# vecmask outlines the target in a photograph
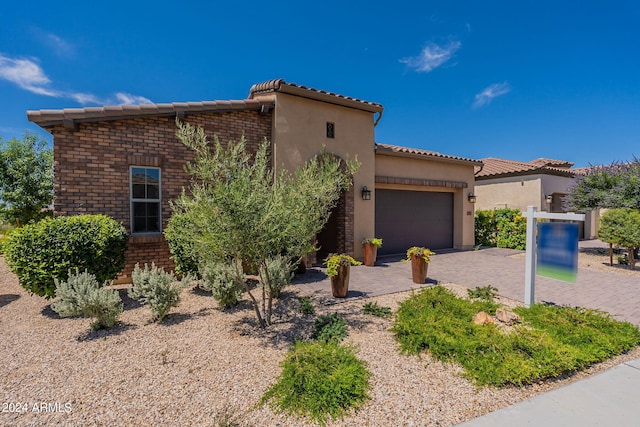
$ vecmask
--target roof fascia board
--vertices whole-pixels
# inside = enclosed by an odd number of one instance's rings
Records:
[[[472,160],[458,159],[426,154],[413,153],[399,152],[391,150],[390,149],[378,146],[375,154],[378,155],[409,158],[427,161],[434,161],[458,164],[465,165],[471,165],[478,166],[482,165],[482,162],[477,160]]]
[[[358,101],[352,99],[342,98],[334,95],[315,91],[283,83],[276,92],[283,93],[323,102],[355,109],[361,110],[372,113],[381,112],[383,111],[383,107],[378,105],[374,105]]]

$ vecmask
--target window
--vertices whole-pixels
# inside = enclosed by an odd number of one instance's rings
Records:
[[[131,227],[132,233],[159,233],[161,229],[160,168],[136,167],[130,167],[131,221]]]
[[[326,137],[329,138],[334,139],[335,137],[335,124],[332,122],[327,122],[326,125]]]

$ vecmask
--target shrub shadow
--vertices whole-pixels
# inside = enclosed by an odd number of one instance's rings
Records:
[[[136,300],[129,297],[128,292],[129,288],[123,288],[121,289],[116,289],[118,292],[121,300],[123,304],[123,308],[126,312],[126,310],[131,310],[139,308],[144,305],[137,300]]]
[[[118,322],[114,327],[106,329],[95,330],[91,329],[81,334],[77,337],[77,341],[81,342],[86,341],[91,341],[99,339],[105,339],[112,336],[117,336],[129,330],[137,329],[139,327],[137,325],[123,322]]]
[[[14,294],[0,294],[0,307],[2,307],[9,304],[14,301],[18,300],[20,297],[20,295]]]
[[[62,317],[51,308],[51,304],[47,304],[41,311],[42,315],[51,319],[62,319]],[[82,316],[72,316],[77,318]]]
[[[272,324],[265,329],[261,329],[250,302],[246,300],[246,315],[234,323],[234,331],[240,335],[257,338],[263,347],[281,348],[291,346],[297,341],[309,340],[313,332],[315,322],[319,315],[335,312],[344,317],[350,330],[360,330],[382,322],[388,322],[388,319],[382,319],[362,314],[362,305],[358,304],[351,305],[337,304],[330,308],[322,307],[322,302],[317,299],[312,298],[317,313],[310,315],[300,313],[300,302],[297,294],[290,291],[283,291],[280,299],[274,302],[272,318]],[[361,299],[366,295],[355,290],[354,294],[362,294]]]

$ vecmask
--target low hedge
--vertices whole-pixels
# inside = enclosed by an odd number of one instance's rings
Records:
[[[94,274],[99,283],[114,279],[124,266],[128,234],[123,225],[104,215],[81,215],[50,218],[22,227],[14,232],[6,246],[6,260],[9,267],[18,277],[21,285],[30,292],[48,298],[55,297],[55,280],[67,281],[70,269],[76,269]]]

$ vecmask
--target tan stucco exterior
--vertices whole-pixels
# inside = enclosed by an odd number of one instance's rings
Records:
[[[359,195],[363,186],[374,188],[375,163],[374,158],[374,115],[370,112],[284,93],[269,94],[275,99],[274,117],[272,133],[273,161],[276,169],[282,167],[293,170],[318,154],[323,149],[344,159],[356,159],[361,163],[358,172],[353,176],[354,200],[354,220],[353,241],[357,243],[366,237],[373,237],[375,216],[373,200],[364,201]],[[326,129],[327,121],[335,125],[335,138],[327,138]],[[363,250],[360,244],[354,244],[355,257],[363,258]]]
[[[375,189],[386,189],[443,192],[453,193],[454,208],[454,226],[453,235],[454,247],[460,249],[468,249],[474,246],[474,204],[468,201],[468,194],[474,192],[474,181],[473,166],[468,163],[417,155],[413,156],[403,156],[378,153],[375,159],[375,175],[380,177],[410,178],[436,181],[440,181],[441,185],[421,185],[376,183]],[[372,195],[372,199],[376,196]]]
[[[538,211],[544,211],[563,212],[564,210],[558,199],[567,194],[574,181],[573,177],[542,174],[527,175],[478,180],[475,184],[475,192],[477,196],[476,208],[482,210],[503,208],[507,207],[526,211],[528,206],[535,206]],[[599,225],[599,210],[585,212],[584,233],[584,239],[592,239],[597,237],[597,229]],[[555,195],[553,205],[549,206],[545,199],[545,195]]]

